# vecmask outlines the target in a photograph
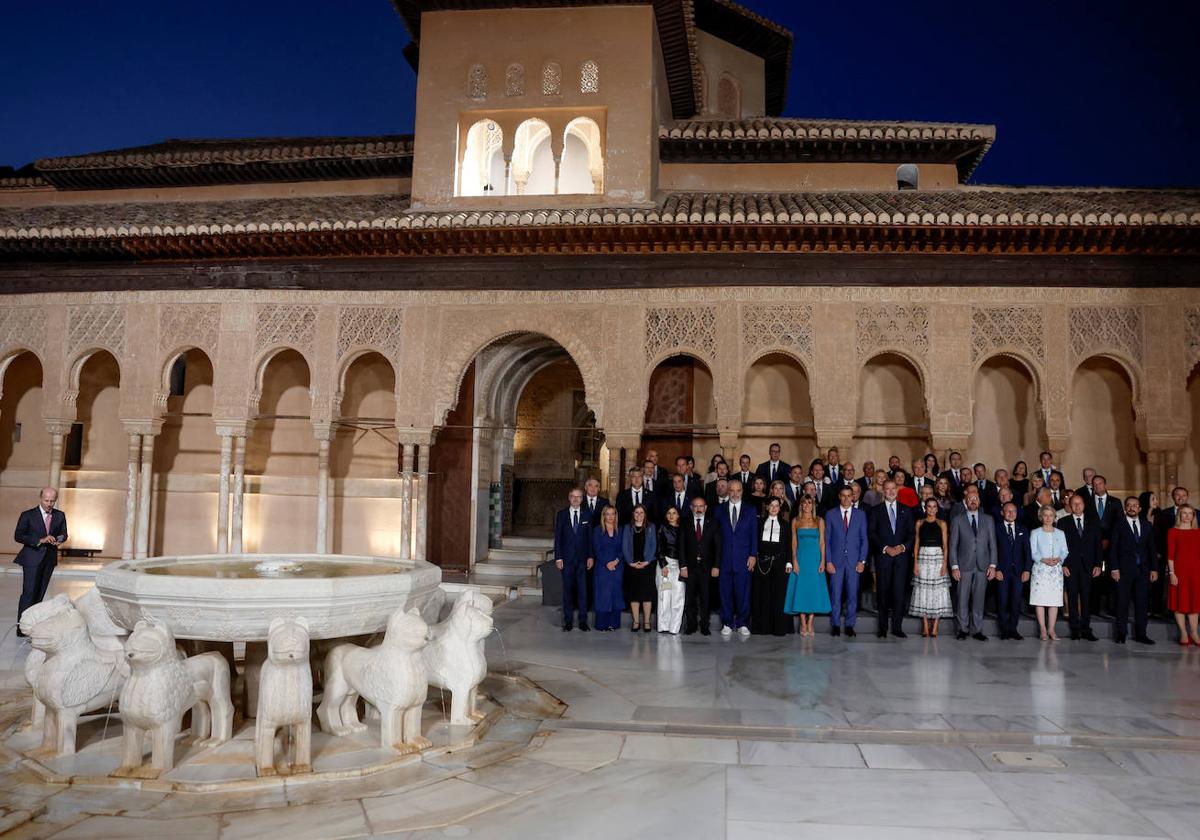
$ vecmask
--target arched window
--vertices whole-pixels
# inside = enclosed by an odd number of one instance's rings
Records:
[[[897,167],[896,173],[897,185],[897,190],[917,190],[919,182],[919,173],[918,166],[914,164],[902,164]]]
[[[515,132],[511,171],[513,193],[519,195],[540,195],[553,194],[555,190],[555,169],[551,144],[551,131],[546,122],[533,118],[521,123]]]
[[[561,95],[562,77],[562,73],[561,66],[555,62],[548,62],[543,66],[542,73],[542,95],[553,96]]]
[[[467,94],[469,98],[476,100],[481,100],[486,99],[488,91],[488,73],[486,67],[481,64],[474,64],[469,70],[467,82]]]
[[[597,62],[593,60],[588,60],[582,63],[580,70],[580,92],[586,94],[594,94],[599,92],[599,70]]]
[[[506,191],[503,151],[503,131],[493,120],[481,120],[472,126],[467,133],[465,148],[461,163],[457,194],[463,196],[504,195]]]
[[[525,74],[523,66],[518,63],[514,63],[507,66],[505,77],[505,96],[512,97],[524,96],[526,91],[525,82]]]
[[[717,92],[717,111],[720,116],[732,119],[738,119],[741,115],[740,87],[735,78],[724,74],[718,83]]]
[[[564,147],[559,170],[558,194],[599,194],[603,192],[604,164],[600,130],[597,124],[590,118],[582,117],[571,121],[564,130]]]

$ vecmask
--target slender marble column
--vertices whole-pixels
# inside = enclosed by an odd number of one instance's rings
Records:
[[[60,426],[50,426],[50,460],[48,478],[48,486],[58,489],[61,478],[65,433]]]
[[[155,434],[142,434],[141,439],[141,465],[137,536],[135,557],[140,559],[148,556],[152,481],[153,469],[153,454]]]
[[[329,491],[329,470],[330,440],[326,437],[320,437],[319,441],[318,460],[317,498],[316,553],[322,554],[329,553],[328,526]]]
[[[231,474],[233,436],[225,433],[220,433],[221,442],[218,495],[217,534],[217,553],[223,554],[228,552],[229,538],[230,472]]]
[[[430,444],[422,444],[420,448],[419,469],[417,480],[416,522],[415,526],[416,536],[414,554],[418,559],[427,560],[427,521]]]
[[[402,451],[401,500],[401,516],[400,555],[401,559],[410,559],[412,555],[413,525],[412,510],[412,483],[415,445],[411,443],[404,443]]]
[[[231,552],[236,554],[243,552],[244,473],[246,448],[246,437],[238,434],[234,439],[234,451],[233,484],[231,496]]]
[[[127,480],[127,490],[125,504],[125,515],[122,548],[122,559],[131,559],[134,555],[135,532],[137,521],[136,517],[141,445],[141,435],[137,433],[130,433],[128,447]]]

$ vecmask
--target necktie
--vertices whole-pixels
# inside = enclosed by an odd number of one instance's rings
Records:
[[[695,521],[695,529],[696,537],[698,544],[701,539],[702,535],[702,520],[698,518]]]
[[[578,529],[578,511],[572,511],[572,526],[573,530]]]
[[[896,512],[894,503],[890,503],[888,505],[891,528],[894,535],[896,528]]]
[[[1132,526],[1135,538],[1135,540],[1140,540],[1140,532],[1137,521],[1136,519],[1132,521]]]
[[[1013,526],[1010,522],[1007,526],[1008,533],[1008,537],[1011,542],[1015,541],[1015,535]]]
[[[1105,497],[1097,497],[1097,512],[1099,517],[1103,518],[1104,513]]]
[[[653,479],[651,478],[646,480],[646,487],[648,491],[653,492]]]
[[[677,495],[677,508],[681,510],[683,509],[683,494],[681,493]]]
[[[843,510],[844,526],[844,531],[848,532],[849,528],[850,514],[849,510]]]
[[[738,506],[734,505],[731,509],[731,524],[735,529],[737,525],[738,515]]]
[[[776,466],[774,462],[772,462],[770,472],[770,476],[773,480],[774,479],[776,471]]]
[[[970,522],[973,534],[977,535],[978,533],[977,528],[977,524],[975,516],[971,514],[970,518]]]
[[[1083,530],[1083,522],[1081,517],[1076,517],[1075,519],[1077,527],[1078,536],[1082,536]]]
[[[985,486],[985,482],[982,480],[978,481],[978,486],[981,491],[984,490]]]
[[[595,515],[595,500],[589,500],[589,510],[590,514]]]
[[[43,515],[45,530],[48,536],[50,534],[51,512],[43,512]]]
[[[640,505],[640,501],[641,491],[635,489],[633,498],[634,506]]]

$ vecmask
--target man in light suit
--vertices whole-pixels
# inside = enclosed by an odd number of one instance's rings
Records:
[[[13,560],[23,568],[23,581],[17,616],[18,620],[25,609],[42,601],[57,563],[58,549],[67,538],[67,526],[65,514],[60,510],[55,509],[58,493],[56,489],[47,487],[41,490],[39,505],[21,513],[15,531],[14,540],[23,546]],[[24,636],[18,627],[17,636]]]
[[[869,539],[866,511],[855,507],[851,488],[844,487],[839,490],[839,504],[825,514],[825,549],[826,571],[831,577],[831,636],[840,636],[842,632],[842,614],[843,594],[846,602],[844,620],[846,637],[854,637],[857,614],[859,577],[865,568],[869,547]]]
[[[554,539],[555,566],[562,572],[563,620],[562,630],[566,632],[572,630],[574,623],[574,611],[579,610],[579,629],[585,632],[589,630],[587,619],[587,574],[592,568],[591,546],[592,526],[587,508],[583,506],[583,491],[577,487],[570,491],[568,496],[569,506],[557,512],[555,520]]]
[[[730,636],[735,630],[744,637],[750,634],[748,626],[750,603],[751,575],[755,566],[758,549],[758,520],[754,507],[743,502],[743,484],[735,479],[729,486],[729,500],[719,508],[716,517],[720,526],[721,560],[719,576],[721,602],[722,636]]]
[[[958,582],[957,602],[958,640],[964,640],[969,634],[977,640],[986,641],[987,637],[982,631],[984,601],[988,582],[994,578],[997,565],[996,531],[993,518],[980,511],[980,494],[977,485],[971,484],[964,488],[964,511],[952,520],[949,538],[949,560],[953,579]]]
[[[905,609],[905,595],[912,565],[912,547],[915,536],[915,527],[912,510],[897,500],[898,488],[895,480],[889,479],[884,484],[884,501],[869,513],[869,537],[873,569],[875,576],[878,613],[877,637],[886,638],[890,623],[892,634],[898,638],[907,638],[902,626]]]

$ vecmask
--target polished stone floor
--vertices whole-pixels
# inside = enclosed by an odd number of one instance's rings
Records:
[[[516,699],[479,745],[345,784],[288,784],[219,795],[40,785],[14,761],[0,769],[0,815],[34,815],[6,836],[72,838],[133,837],[381,837],[592,838],[637,837],[937,838],[1200,837],[1200,651],[1165,643],[1149,648],[1080,642],[908,640],[766,638],[670,637],[653,634],[559,632],[557,612],[525,598],[498,608],[488,655],[495,675],[529,679],[567,705],[554,711]],[[0,678],[10,711],[20,701],[22,647],[10,636],[0,646]],[[16,578],[0,576],[0,620],[11,627]]]

